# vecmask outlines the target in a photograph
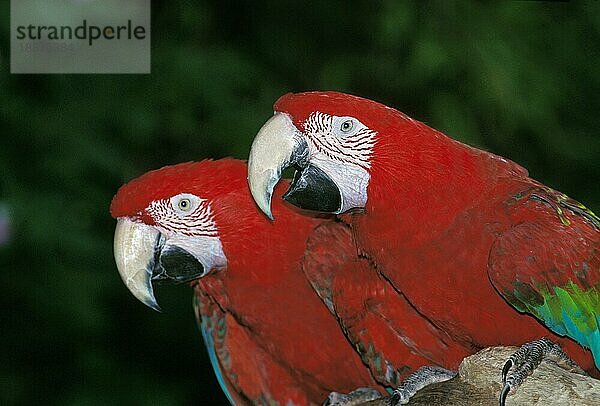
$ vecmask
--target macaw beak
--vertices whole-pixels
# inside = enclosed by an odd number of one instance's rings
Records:
[[[283,199],[300,208],[308,210],[333,213],[338,212],[341,207],[341,194],[339,189],[332,179],[319,167],[310,162],[309,152],[305,136],[297,129],[289,115],[284,113],[277,113],[266,122],[256,135],[251,148],[248,161],[248,180],[251,193],[258,207],[273,221],[271,202],[274,187],[279,181],[284,170],[292,166],[298,169],[288,191],[284,194]]]
[[[174,245],[169,245],[163,235],[155,228],[139,222],[135,222],[125,217],[117,218],[114,242],[114,256],[119,273],[123,281],[131,293],[139,300],[156,311],[161,311],[155,298],[153,288],[153,282],[174,282],[179,283],[189,281],[205,275],[204,267],[195,257],[183,249]]]

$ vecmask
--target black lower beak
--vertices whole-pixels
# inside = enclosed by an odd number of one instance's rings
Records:
[[[302,209],[326,213],[339,213],[342,205],[340,190],[331,178],[327,174],[317,167],[311,164],[309,164],[301,170],[297,170],[289,190],[283,195],[283,199],[296,206]]]
[[[206,274],[204,267],[195,257],[182,248],[175,246],[166,246],[157,253],[157,261],[155,258],[151,279],[153,283],[182,283],[191,281],[200,278]]]

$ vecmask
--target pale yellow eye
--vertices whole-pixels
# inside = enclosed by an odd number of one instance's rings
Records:
[[[190,210],[192,205],[190,199],[184,198],[185,199],[181,199],[178,204],[179,209],[183,211],[188,211]]]
[[[340,129],[341,132],[346,133],[350,132],[353,129],[354,125],[353,121],[351,120],[346,120],[341,124]]]

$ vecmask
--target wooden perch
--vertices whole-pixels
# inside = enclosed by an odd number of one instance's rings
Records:
[[[459,375],[448,381],[428,386],[417,393],[408,404],[413,406],[436,405],[453,405],[460,406],[483,405],[497,405],[499,394],[502,388],[501,379],[501,370],[506,360],[517,349],[514,347],[491,347],[464,359],[459,368]],[[600,380],[567,371],[550,361],[543,361],[530,377],[513,393],[508,396],[506,406],[519,405],[600,405]],[[354,405],[375,406],[387,406],[387,397],[368,402],[354,403]]]

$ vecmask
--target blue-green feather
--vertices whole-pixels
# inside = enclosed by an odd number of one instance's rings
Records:
[[[591,288],[587,290],[583,290],[570,281],[564,288],[555,287],[552,291],[545,291],[541,292],[544,300],[543,304],[535,306],[526,306],[535,315],[542,320],[551,330],[560,335],[571,337],[583,346],[591,350],[596,365],[600,370],[600,294],[596,288]]]
[[[218,360],[213,337],[213,329],[210,322],[210,317],[202,315],[201,317],[200,328],[209,357],[212,366],[220,386],[232,406],[234,404],[232,397],[228,389]]]

